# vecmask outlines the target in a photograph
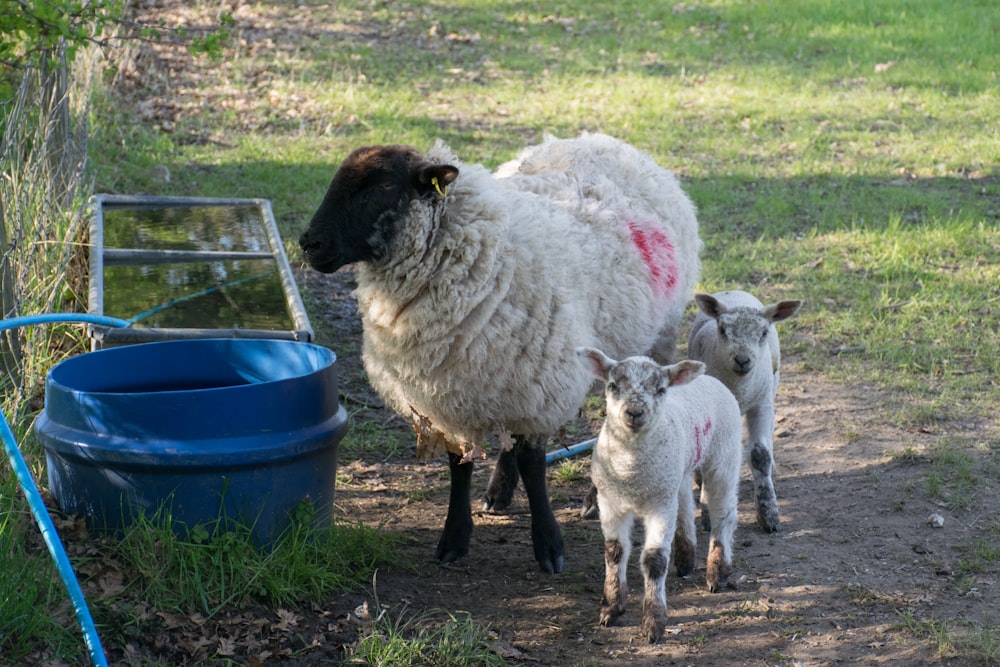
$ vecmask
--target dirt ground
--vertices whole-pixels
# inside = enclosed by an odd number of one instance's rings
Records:
[[[448,502],[448,469],[444,459],[419,464],[410,450],[388,460],[372,454],[342,458],[335,505],[343,518],[379,527],[402,538],[400,562],[379,568],[368,591],[319,600],[295,609],[243,611],[209,621],[156,614],[155,630],[125,647],[108,647],[115,664],[142,664],[152,657],[173,664],[202,664],[211,656],[249,665],[337,665],[364,628],[353,613],[362,604],[400,618],[433,610],[470,613],[477,623],[489,626],[496,650],[517,665],[566,666],[635,664],[719,666],[970,665],[940,638],[943,627],[953,639],[968,628],[995,623],[1000,601],[997,567],[969,574],[961,566],[980,529],[997,522],[1000,488],[979,489],[971,507],[955,512],[930,500],[925,480],[933,469],[927,454],[946,430],[967,441],[996,441],[995,424],[944,424],[922,430],[894,427],[883,408],[893,400],[870,387],[825,384],[793,354],[784,355],[775,444],[777,492],[782,519],[781,531],[768,535],[755,528],[748,468],[744,470],[734,564],[736,589],[710,595],[703,580],[707,534],[699,545],[701,568],[683,580],[668,574],[669,623],[665,640],[651,647],[639,634],[641,576],[632,557],[630,607],[618,626],[605,628],[596,624],[603,577],[603,546],[599,523],[578,516],[588,479],[559,484],[551,466],[550,495],[566,541],[566,571],[558,576],[541,573],[531,553],[527,499],[519,488],[510,514],[476,513],[470,554],[452,566],[440,566],[433,557]],[[384,410],[363,379],[358,356],[361,328],[351,291],[353,275],[349,270],[328,276],[301,269],[297,277],[320,341],[337,350],[342,399],[353,415],[352,431],[370,419],[409,432],[408,424]],[[150,49],[120,76],[119,88],[137,87],[139,117],[172,131],[176,114],[197,112],[206,103],[190,79],[212,75],[194,67],[181,50]],[[258,15],[267,5],[241,4],[235,15],[242,30],[277,37],[252,41],[269,49],[292,48],[296,43]],[[174,25],[186,16],[185,2],[140,2],[140,19]],[[249,110],[267,105],[268,96],[226,88],[226,100],[243,101]],[[599,425],[584,417],[567,445],[587,439]],[[492,465],[490,460],[477,465],[475,493],[483,493]],[[303,12],[284,18],[319,29],[318,19]],[[928,522],[933,513],[944,519],[939,528]],[[577,458],[588,473],[589,453]]]
[[[474,510],[475,527],[469,556],[445,567],[432,559],[448,502],[448,468],[445,460],[418,463],[411,454],[387,460],[367,456],[342,462],[336,504],[341,516],[401,534],[404,557],[398,565],[379,568],[371,591],[316,605],[317,618],[341,617],[360,604],[381,605],[395,614],[433,610],[468,611],[478,623],[489,625],[500,652],[519,665],[793,665],[797,666],[969,664],[949,649],[941,652],[933,630],[943,621],[952,633],[962,631],[964,622],[988,623],[1000,596],[996,571],[970,579],[960,574],[961,546],[974,543],[976,527],[995,520],[1000,498],[995,490],[985,490],[973,508],[955,514],[927,499],[922,480],[931,468],[920,452],[931,446],[937,433],[927,430],[903,431],[886,423],[881,406],[886,399],[869,387],[825,385],[786,354],[778,403],[775,449],[781,531],[765,535],[755,525],[748,467],[740,491],[740,522],[736,535],[735,590],[712,594],[704,587],[705,534],[699,545],[700,568],[686,579],[668,575],[669,622],[665,640],[651,647],[639,634],[641,575],[633,557],[630,569],[631,605],[618,626],[606,628],[596,624],[604,570],[600,523],[581,519],[578,511],[589,480],[558,483],[551,465],[550,495],[566,541],[566,571],[558,576],[541,573],[532,556],[526,496],[519,488],[511,513],[499,515]],[[352,297],[353,275],[349,270],[328,276],[305,270],[298,275],[315,326],[341,348],[338,363],[343,398],[359,420],[379,420],[408,428],[400,419],[377,408],[381,404],[362,379],[357,354],[360,324]],[[482,493],[493,465],[491,459],[476,466],[475,493]],[[944,518],[941,527],[931,526],[932,513]],[[578,431],[565,445],[590,437]],[[583,418],[583,430],[600,426]],[[589,453],[576,456],[589,468]]]

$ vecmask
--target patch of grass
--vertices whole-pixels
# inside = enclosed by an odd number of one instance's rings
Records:
[[[587,479],[589,468],[586,461],[575,459],[563,459],[557,467],[555,467],[552,477],[552,481],[557,484],[566,485]]]
[[[928,452],[932,463],[932,469],[924,477],[927,495],[932,499],[943,503],[951,509],[963,509],[969,507],[976,499],[980,485],[985,482],[981,474],[978,459],[961,447],[964,443],[948,438],[940,438]]]
[[[256,546],[248,529],[232,526],[224,530],[217,527],[196,526],[183,537],[177,537],[169,514],[162,513],[149,517],[140,516],[129,526],[121,540],[113,543],[113,554],[121,570],[129,573],[129,595],[158,610],[198,612],[209,618],[228,606],[241,607],[254,601],[276,606],[321,597],[332,592],[350,590],[367,582],[374,567],[395,558],[395,542],[392,536],[366,526],[336,523],[326,529],[311,526],[312,509],[302,505],[302,511],[269,550]]]
[[[962,556],[957,567],[958,574],[962,575],[977,574],[995,570],[1000,564],[1000,520],[994,520],[990,525],[980,528],[978,534],[979,538],[970,543],[961,545],[960,550]]]
[[[494,650],[486,627],[476,624],[470,614],[459,612],[432,612],[410,615],[404,610],[393,617],[389,611],[381,612],[370,631],[362,637],[346,664],[368,665],[372,667],[500,667],[509,663]]]
[[[373,456],[381,460],[387,460],[394,457],[412,455],[415,445],[415,437],[412,431],[395,428],[387,428],[382,424],[370,419],[362,419],[357,416],[364,412],[364,407],[351,411],[349,428],[341,442],[338,455],[343,462]]]
[[[45,551],[35,551],[29,548],[28,532],[36,529],[26,512],[18,511],[17,504],[22,498],[12,477],[5,476],[0,481],[0,558],[3,564],[0,582],[0,664],[22,664],[37,645],[45,645],[54,653],[75,661],[83,658],[83,649],[67,595],[55,567]]]

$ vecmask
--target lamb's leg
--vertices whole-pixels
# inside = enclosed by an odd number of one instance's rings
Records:
[[[517,458],[513,447],[501,451],[498,457],[483,499],[483,509],[487,511],[503,512],[509,509],[519,478]]]
[[[467,554],[473,526],[471,511],[470,491],[473,468],[473,462],[461,463],[461,457],[449,452],[450,486],[449,508],[444,528],[437,547],[436,556],[441,563],[452,563]]]
[[[674,504],[666,509],[666,514],[647,515],[643,517],[646,535],[644,547],[640,560],[644,578],[644,591],[641,630],[651,644],[660,640],[666,627],[667,617],[666,577],[669,563],[669,555],[668,546],[674,538],[678,507]],[[693,533],[693,514],[689,526]],[[685,487],[682,492],[690,496],[689,490]]]
[[[599,619],[600,624],[606,626],[613,624],[625,611],[627,596],[627,568],[631,547],[631,532],[633,517],[631,513],[620,515],[606,509],[601,514],[602,531],[605,538],[605,546],[604,550],[606,570]]]
[[[676,528],[673,539],[672,552],[672,559],[678,576],[683,577],[689,575],[694,569],[697,539],[695,524],[694,497],[692,491],[686,483],[682,483],[678,496],[678,515]]]
[[[521,436],[515,436],[516,441],[514,447],[518,470],[523,481],[528,498],[531,515],[531,531],[535,557],[543,571],[551,573],[561,573],[564,568],[564,547],[560,529],[552,510],[546,488],[546,467],[544,441],[540,444],[532,442]]]
[[[742,461],[734,456],[728,466],[714,469],[705,476],[705,498],[711,522],[711,532],[706,569],[706,583],[710,592],[716,592],[729,585],[729,577],[732,573],[733,539],[738,520],[738,486]]]
[[[773,480],[773,445],[774,409],[772,404],[766,404],[748,411],[746,415],[750,447],[749,452],[750,463],[754,481],[754,494],[757,511],[757,521],[760,528],[769,533],[778,530],[780,520]]]
[[[597,519],[599,516],[599,510],[597,502],[597,487],[592,483],[586,495],[580,511],[580,515],[582,519]]]

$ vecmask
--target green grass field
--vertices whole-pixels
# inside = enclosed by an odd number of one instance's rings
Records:
[[[424,150],[441,137],[466,161],[495,166],[547,133],[569,137],[584,130],[602,131],[631,142],[676,171],[700,210],[705,290],[744,288],[765,299],[804,298],[807,306],[788,327],[789,350],[826,382],[869,385],[887,397],[885,419],[914,428],[971,419],[988,426],[977,442],[943,438],[934,474],[947,480],[961,474],[965,449],[988,459],[1000,450],[996,407],[1000,401],[1000,99],[1000,6],[991,0],[807,0],[707,0],[673,4],[647,0],[529,3],[476,0],[304,3],[283,0],[244,7],[220,61],[176,51],[174,58],[188,63],[171,74],[150,46],[133,50],[131,65],[112,52],[105,84],[97,87],[90,113],[90,156],[95,192],[270,198],[291,259],[298,258],[297,241],[340,160],[353,148],[371,143],[408,143]],[[0,575],[0,600],[14,600],[24,581],[32,581],[31,603],[18,608],[20,631],[55,657],[80,658],[74,630],[54,630],[52,620],[69,620],[45,558],[24,551],[20,534],[29,531],[14,483],[4,480],[0,497],[0,552],[8,560]],[[193,12],[211,22],[220,7],[201,0]],[[926,494],[940,493],[929,477]]]

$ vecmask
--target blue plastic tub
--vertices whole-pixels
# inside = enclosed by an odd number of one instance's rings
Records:
[[[140,510],[148,516],[168,511],[178,531],[224,519],[251,527],[255,541],[269,546],[289,524],[289,515],[304,501],[312,502],[315,526],[330,525],[339,443],[347,429],[346,410],[339,404],[334,352],[310,343],[268,339],[198,339],[139,344],[86,353],[63,361],[47,374],[45,410],[36,423],[36,432],[46,452],[49,487],[62,512],[84,515],[94,530],[120,533]]]

